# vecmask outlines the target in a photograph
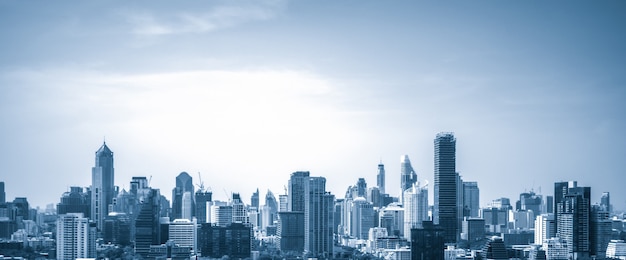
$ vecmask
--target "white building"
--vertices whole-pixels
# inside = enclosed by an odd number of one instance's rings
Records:
[[[392,236],[404,237],[404,219],[405,209],[400,206],[399,204],[395,203],[391,203],[379,211],[379,226],[387,228],[388,234]]]
[[[626,243],[622,240],[611,240],[608,245],[606,253],[606,257],[609,258],[614,258],[626,260]]]
[[[187,191],[183,193],[182,198],[182,218],[184,219],[191,220],[193,216],[193,197],[192,193]]]
[[[57,259],[96,258],[96,223],[89,223],[89,218],[84,218],[82,213],[69,213],[64,215],[60,215],[57,220]]]
[[[544,241],[555,236],[556,234],[556,225],[554,215],[555,214],[550,213],[546,214],[542,214],[537,216],[535,220],[535,231],[534,240],[536,245],[543,245]]]
[[[565,260],[569,259],[569,254],[567,246],[567,243],[559,238],[549,238],[551,239],[547,239],[543,245],[543,250],[545,251],[546,257],[547,260]]]
[[[212,205],[211,208],[211,223],[213,223],[218,226],[225,227],[231,224],[233,219],[233,208],[232,206],[224,205]]]
[[[404,204],[404,237],[408,240],[410,240],[411,228],[422,228],[422,222],[429,219],[428,214],[428,183],[426,183],[422,186],[419,186],[419,182],[403,192]]]
[[[185,219],[176,219],[169,224],[169,239],[173,241],[177,245],[181,247],[190,247],[192,254],[197,252],[197,225],[196,220],[194,217],[192,221]]]

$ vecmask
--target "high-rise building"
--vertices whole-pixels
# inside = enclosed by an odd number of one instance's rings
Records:
[[[463,202],[464,216],[469,217],[479,217],[479,190],[477,182],[467,182],[463,181]]]
[[[193,204],[193,193],[187,191],[183,193],[182,200],[182,205],[181,212],[182,214],[181,219],[185,219],[190,220],[193,218],[194,207]]]
[[[401,193],[410,188],[414,185],[413,184],[417,182],[417,175],[413,168],[409,159],[408,155],[403,155],[401,158]]]
[[[104,219],[108,214],[108,207],[112,202],[115,194],[114,179],[114,166],[113,153],[105,143],[95,152],[95,165],[92,169],[91,204],[91,217],[95,222],[98,229],[102,229]]]
[[[64,215],[60,215],[56,222],[57,228],[57,259],[96,258],[96,230],[95,223],[90,223],[88,218],[86,218],[80,213],[69,213]]]
[[[262,222],[264,226],[264,227],[271,226],[273,225],[275,220],[277,220],[278,204],[276,198],[273,193],[269,190],[268,190],[265,197],[265,202],[264,206],[268,207],[267,208],[267,212],[263,215],[262,216]]]
[[[322,258],[330,258],[333,254],[333,236],[334,196],[325,190],[326,179],[323,177],[307,177],[304,183],[304,214],[305,224],[304,228],[305,232],[304,248],[307,255],[312,256],[318,256]]]
[[[593,205],[591,211],[590,241],[591,253],[590,251],[591,256],[595,256],[601,258],[606,255],[606,250],[609,243],[611,239],[612,231],[612,222],[610,219],[610,215],[609,211],[605,209],[605,206],[599,205]]]
[[[420,185],[419,181],[418,183],[414,183],[412,187],[404,191],[403,195],[404,205],[404,234],[408,241],[410,240],[411,232],[410,230],[414,228],[422,228],[422,222],[429,220],[428,213],[428,190],[427,183],[421,186]]]
[[[462,224],[462,228],[461,239],[466,240],[470,243],[474,243],[475,242],[480,241],[485,238],[485,220],[481,218],[471,218],[471,217],[463,220]]]
[[[445,231],[438,225],[434,225],[433,221],[424,221],[421,228],[417,228],[411,229],[411,237],[410,241],[411,245],[411,259],[425,260],[428,259],[444,259],[444,253],[445,241],[444,243]]]
[[[196,191],[195,196],[195,211],[198,224],[199,223],[207,223],[208,219],[208,203],[212,201],[212,192],[207,190],[202,190],[200,189]]]
[[[260,208],[259,199],[259,192],[258,187],[255,192],[252,194],[251,199],[251,207],[258,208],[256,209]]]
[[[103,232],[103,239],[104,243],[109,243],[115,245],[125,246],[129,246],[131,241],[131,220],[129,216],[125,213],[112,212],[105,218]]]
[[[458,219],[458,198],[457,184],[458,174],[455,167],[456,155],[456,139],[452,133],[438,133],[434,141],[434,179],[435,183],[434,194],[434,205],[433,216],[434,223],[440,225],[444,230],[446,243],[455,243],[459,234]]]
[[[404,231],[405,222],[404,224],[405,209],[401,207],[396,203],[392,203],[379,210],[379,227],[387,228],[387,232],[388,236],[401,237],[405,236]]]
[[[283,194],[279,195],[279,212],[287,212],[288,210],[288,202],[289,196],[286,194]]]
[[[243,202],[239,193],[232,193],[232,199],[230,203],[231,203],[232,209],[232,222],[235,223],[241,223],[247,225],[250,223],[250,222],[247,210],[244,203]]]
[[[372,204],[368,202],[362,197],[358,197],[352,201],[351,212],[351,235],[356,238],[366,240],[368,236],[369,229],[374,227],[375,218],[373,206]]]
[[[305,181],[307,181],[309,177],[310,173],[307,171],[299,171],[291,174],[291,176],[288,185],[288,211],[295,212],[304,212],[304,206],[305,208],[304,202],[305,198],[304,189]]]
[[[169,239],[179,246],[190,247],[192,253],[196,253],[198,249],[197,244],[197,224],[195,218],[191,221],[187,219],[177,219],[169,224]]]
[[[543,199],[541,195],[537,195],[532,191],[528,192],[525,192],[520,194],[520,199],[516,204],[516,210],[525,211],[527,211],[532,210],[535,215],[539,215],[543,213],[542,211]]]
[[[183,197],[185,192],[189,192],[189,194],[194,194],[194,190],[193,181],[192,177],[186,172],[181,172],[176,178],[176,185],[172,192],[172,213],[171,220],[183,218]],[[193,197],[191,206],[192,210],[194,208]]]
[[[367,184],[364,178],[359,178],[356,185],[357,191],[356,197],[361,197],[366,198],[367,196]]]
[[[509,216],[507,207],[493,207],[493,204],[492,207],[484,208],[481,209],[481,216],[485,221],[485,225],[487,233],[501,233],[506,232],[509,222]]]
[[[89,218],[91,210],[89,197],[87,193],[83,192],[83,188],[79,187],[70,187],[70,191],[64,193],[61,197],[60,202],[57,206],[57,214],[61,215],[69,213],[83,213],[83,217]]]
[[[484,259],[500,259],[505,260],[509,259],[508,255],[503,239],[500,237],[492,237],[484,246],[482,251],[482,255]]]
[[[554,219],[554,215],[552,212],[547,214],[542,214],[537,216],[535,220],[535,236],[534,240],[536,245],[541,245],[551,238],[556,236],[556,224]]]
[[[221,204],[211,205],[211,218],[210,223],[211,223],[217,226],[225,227],[231,224],[233,220],[233,207],[230,205]]]
[[[141,203],[139,206],[139,211],[135,220],[135,253],[140,255],[144,258],[147,258],[150,251],[150,246],[160,244],[161,240],[160,217],[161,205],[160,200],[161,196],[158,189],[150,189],[148,193],[141,198]]]
[[[277,244],[279,248],[282,252],[290,252],[300,254],[304,251],[304,239],[305,233],[303,228],[304,224],[304,212],[289,212],[285,211],[278,213],[279,217],[277,229],[277,235],[279,240]]]
[[[566,242],[569,252],[575,259],[589,257],[591,249],[590,238],[590,226],[591,212],[590,199],[591,187],[578,187],[576,182],[574,181],[568,184],[567,192],[556,205],[557,211],[556,217],[557,221],[557,236],[561,238]],[[555,193],[555,201],[557,197]]]
[[[0,182],[0,204],[5,203],[6,201],[5,184],[4,182]]]
[[[209,223],[204,223],[200,225],[198,232],[198,246],[202,257],[205,257],[217,259],[227,256],[233,259],[245,259],[250,258],[251,254],[252,228],[240,223],[234,223],[225,227],[219,226],[215,226]]]
[[[612,207],[610,203],[610,193],[608,192],[603,192],[601,196],[600,205],[602,208],[603,206],[603,210],[608,212],[611,213],[612,211]]]
[[[384,165],[381,160],[381,162],[378,165],[377,182],[377,186],[379,189],[381,194],[385,194],[385,172]]]

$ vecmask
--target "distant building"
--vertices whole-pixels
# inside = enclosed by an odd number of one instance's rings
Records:
[[[606,255],[607,247],[611,239],[612,231],[612,222],[610,219],[610,215],[609,211],[607,211],[605,206],[598,205],[594,205],[591,210],[590,241],[590,245],[591,249],[590,252],[591,256],[601,257]]]
[[[135,253],[146,259],[150,252],[150,245],[159,245],[162,241],[161,236],[162,236],[160,227],[160,212],[161,208],[159,191],[156,189],[150,189],[149,193],[142,198],[139,211],[135,221]]]
[[[172,214],[170,217],[171,220],[184,218],[183,215],[183,203],[184,205],[183,197],[186,191],[190,194],[194,194],[194,190],[193,181],[192,177],[186,172],[181,172],[176,178],[176,185],[172,192]],[[194,206],[193,198],[191,198],[191,206],[187,205],[188,211],[190,207],[192,210]]]
[[[482,255],[483,259],[494,259],[494,260],[498,259],[507,260],[509,259],[508,255],[503,239],[500,237],[492,237],[488,243],[486,243],[482,251]]]
[[[590,231],[591,210],[590,201],[591,187],[578,187],[576,181],[568,183],[567,193],[563,194],[556,206],[557,210],[556,218],[557,220],[557,236],[563,239],[566,243],[570,254],[577,258],[584,258],[589,257],[591,252]],[[558,196],[555,193],[555,198]]]
[[[304,212],[305,202],[304,203],[305,198],[304,189],[305,181],[307,181],[309,177],[310,173],[307,171],[299,171],[291,174],[288,186],[288,211],[297,212]]]
[[[606,211],[610,213],[613,211],[612,206],[610,203],[610,193],[608,192],[603,192],[601,196],[600,202],[600,206],[601,206],[603,211]]]
[[[555,214],[549,213],[547,214],[542,214],[536,217],[535,222],[535,236],[534,240],[536,245],[542,245],[546,240],[556,236],[556,225],[554,215]]]
[[[374,227],[375,213],[372,204],[368,202],[362,197],[358,197],[352,201],[351,212],[351,235],[356,238],[365,240],[368,239],[368,233],[370,229]]]
[[[113,200],[115,194],[114,179],[114,164],[113,153],[104,142],[103,145],[95,152],[95,165],[92,169],[91,202],[91,212],[90,216],[96,223],[98,229],[102,229],[103,227],[104,218],[108,215],[109,211],[108,209]]]
[[[86,218],[90,218],[91,207],[90,202],[90,198],[88,193],[83,192],[83,188],[79,187],[70,187],[70,191],[63,193],[60,199],[60,203],[57,204],[57,214],[61,215],[69,213],[82,213]]]
[[[489,208],[485,208],[481,209],[481,216],[485,221],[486,229],[487,233],[493,234],[506,232],[508,228],[509,216],[507,207],[491,207]]]
[[[212,193],[211,191],[201,190],[200,189],[196,191],[195,196],[195,211],[198,224],[199,223],[207,223],[208,221],[208,203],[212,201]]]
[[[57,251],[56,249],[57,259],[96,258],[96,233],[97,232],[95,223],[90,223],[88,219],[83,216],[82,213],[69,213],[58,217],[57,223]]]
[[[405,155],[401,157],[401,193],[410,188],[414,185],[413,184],[417,182],[417,175],[413,168],[409,159],[408,155]]]
[[[385,194],[385,172],[384,165],[381,161],[378,165],[377,182],[377,186],[381,194]]]
[[[466,240],[470,243],[474,242],[479,241],[485,238],[485,220],[481,218],[466,218],[462,223],[462,228],[461,239]]]
[[[551,238],[546,240],[542,248],[545,252],[546,258],[548,260],[566,260],[571,259],[569,251],[567,247],[567,243],[559,238]]]
[[[225,227],[233,223],[233,207],[230,205],[212,205],[211,208],[211,223],[221,227]]]
[[[440,225],[445,231],[445,243],[455,243],[459,235],[458,192],[457,179],[458,181],[458,174],[456,171],[456,140],[453,133],[438,133],[434,141],[434,180],[435,184],[434,191],[434,204],[433,219],[434,223]]]
[[[622,240],[611,240],[608,245],[607,248],[606,254],[606,258],[615,259],[626,259],[626,243]]]
[[[477,182],[469,182],[463,181],[463,205],[464,213],[463,211],[465,217],[479,217],[479,199],[480,193]]]
[[[404,232],[405,220],[404,222],[405,214],[405,209],[401,207],[396,203],[392,203],[379,210],[379,226],[386,228],[389,236],[402,237],[406,237]]]
[[[253,207],[258,208],[256,209],[260,208],[259,199],[259,189],[257,188],[255,192],[252,194],[251,198],[251,202],[250,206]]]
[[[125,213],[112,212],[104,219],[103,239],[104,243],[110,243],[116,245],[125,246],[130,245],[131,239],[131,225],[132,225],[130,217]]]
[[[5,203],[6,201],[5,184],[4,182],[0,182],[0,204]]]

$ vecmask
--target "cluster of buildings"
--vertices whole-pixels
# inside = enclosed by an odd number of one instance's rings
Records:
[[[364,178],[357,179],[355,184],[348,187],[342,199],[326,190],[326,179],[306,171],[293,172],[289,177],[284,194],[276,196],[268,189],[263,202],[257,189],[246,204],[238,193],[230,193],[228,201],[213,200],[212,191],[205,188],[201,180],[196,190],[191,176],[184,171],[176,177],[170,203],[159,189],[150,187],[151,177],[132,177],[128,191],[114,186],[113,153],[105,143],[95,152],[95,165],[92,169],[92,185],[86,188],[72,187],[62,195],[58,204],[39,212],[30,208],[26,198],[16,198],[12,203],[5,200],[4,183],[0,181],[0,255],[26,248],[33,249],[43,257],[66,259],[105,257],[115,249],[123,249],[125,253],[147,259],[223,258],[260,258],[264,255],[286,258],[346,259],[358,254],[385,259],[626,259],[626,220],[612,211],[608,192],[603,193],[599,204],[591,204],[591,187],[580,187],[575,181],[555,183],[554,195],[544,197],[532,191],[522,193],[514,204],[507,198],[494,199],[487,207],[479,207],[480,190],[477,181],[463,181],[456,168],[456,139],[452,133],[439,133],[434,140],[434,185],[420,180],[407,155],[402,156],[400,161],[401,195],[396,197],[388,194],[385,185],[386,174],[384,164],[379,163],[375,186],[369,188]],[[433,193],[434,201],[429,203],[429,190]]]

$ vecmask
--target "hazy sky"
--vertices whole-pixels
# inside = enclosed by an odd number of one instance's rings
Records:
[[[34,207],[59,202],[60,195],[72,186],[90,186],[95,152],[105,139],[115,155],[115,184],[127,189],[132,176],[152,176],[151,185],[170,198],[176,175],[185,170],[196,180],[200,171],[205,185],[211,187],[216,199],[226,200],[226,193],[239,191],[247,203],[255,188],[281,195],[291,172],[303,169],[327,178],[327,188],[339,198],[362,176],[373,187],[378,164],[381,159],[387,170],[387,191],[398,196],[400,183],[400,156],[408,154],[420,180],[428,180],[431,205],[433,186],[433,139],[438,132],[454,132],[457,139],[457,169],[466,181],[478,181],[482,206],[501,196],[516,200],[520,192],[532,190],[551,195],[554,181],[577,180],[580,185],[592,187],[592,203],[599,202],[600,193],[609,190],[615,208],[626,209],[626,101],[626,1],[461,1],[455,2],[383,1],[254,1],[0,1],[0,180],[6,183],[7,199],[26,196]]]

